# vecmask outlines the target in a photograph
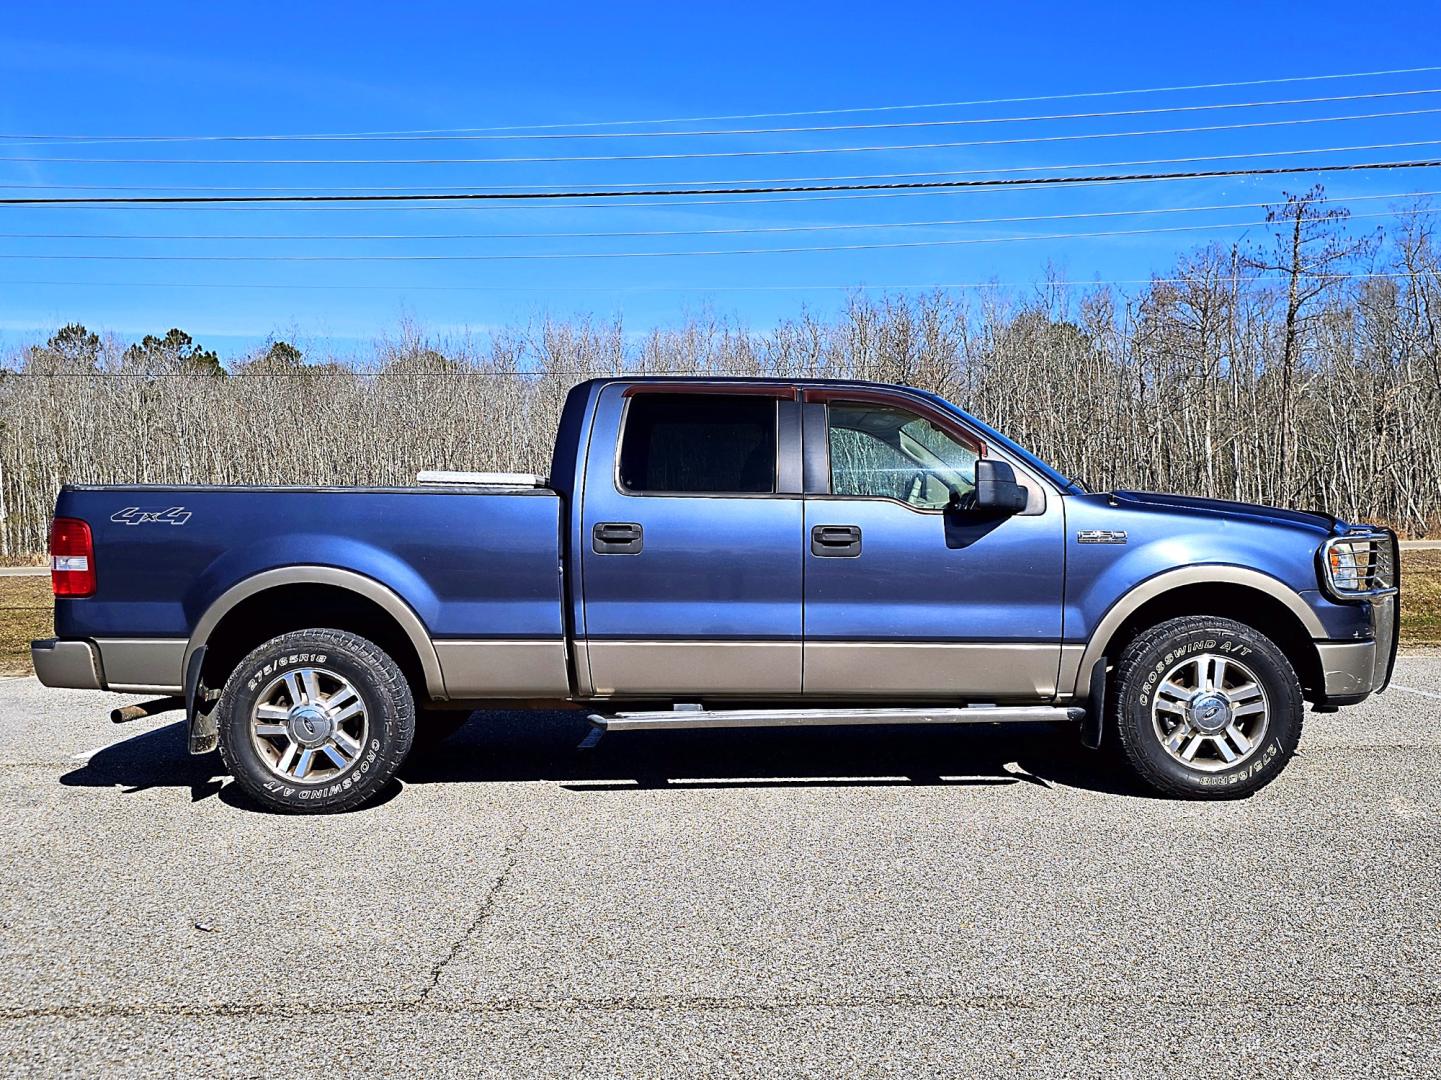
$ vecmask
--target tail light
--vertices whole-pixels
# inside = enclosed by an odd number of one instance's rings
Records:
[[[50,548],[53,592],[56,597],[86,597],[95,593],[96,583],[92,535],[88,523],[81,519],[58,517],[53,520],[50,535]]]

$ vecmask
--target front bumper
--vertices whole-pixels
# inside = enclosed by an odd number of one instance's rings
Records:
[[[1349,704],[1385,690],[1392,678],[1399,641],[1399,612],[1400,608],[1399,569],[1399,564],[1392,571],[1396,576],[1393,591],[1370,600],[1373,635],[1371,640],[1351,642],[1317,642],[1323,675],[1323,704]]]
[[[99,651],[90,641],[45,639],[32,641],[31,652],[35,673],[42,684],[52,687],[100,690],[105,688]]]

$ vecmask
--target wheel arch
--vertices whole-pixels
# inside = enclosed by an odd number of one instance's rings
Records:
[[[1205,565],[1180,568],[1154,576],[1131,589],[1106,612],[1091,635],[1074,674],[1076,695],[1085,695],[1093,666],[1104,657],[1114,660],[1138,633],[1169,618],[1194,615],[1224,617],[1240,622],[1271,638],[1290,660],[1308,693],[1319,691],[1323,680],[1322,664],[1314,641],[1327,636],[1323,624],[1296,591],[1271,576],[1243,567],[1224,565]]]
[[[292,566],[263,571],[232,586],[213,601],[197,621],[186,647],[183,670],[188,671],[191,659],[202,646],[207,650],[202,662],[211,676],[225,667],[221,680],[248,650],[278,634],[311,626],[325,626],[362,634],[389,651],[411,679],[430,699],[445,700],[446,694],[440,662],[429,633],[415,611],[398,593],[373,578],[340,568],[321,566]],[[296,619],[297,611],[315,612],[315,618]]]

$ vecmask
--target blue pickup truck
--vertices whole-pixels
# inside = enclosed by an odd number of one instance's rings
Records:
[[[66,486],[59,495],[51,538],[56,638],[32,643],[36,674],[46,685],[156,695],[185,710],[191,752],[218,750],[239,784],[266,807],[314,812],[350,809],[376,795],[418,740],[443,738],[476,708],[585,705],[597,727],[612,731],[793,725],[1039,722],[1070,724],[1085,746],[1115,748],[1148,786],[1173,797],[1241,797],[1272,781],[1298,747],[1305,701],[1326,712],[1385,689],[1396,655],[1400,563],[1394,533],[1321,514],[1169,495],[1089,492],[1003,435],[935,395],[904,387],[840,381],[608,378],[578,384],[565,401],[549,477],[439,472],[405,488]]]

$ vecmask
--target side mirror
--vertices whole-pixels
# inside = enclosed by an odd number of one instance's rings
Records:
[[[1028,502],[1028,494],[1025,488],[1017,482],[1013,468],[1008,463],[998,460],[978,459],[975,466],[975,493],[974,506],[979,509],[1003,513],[1015,513],[1024,510]]]

